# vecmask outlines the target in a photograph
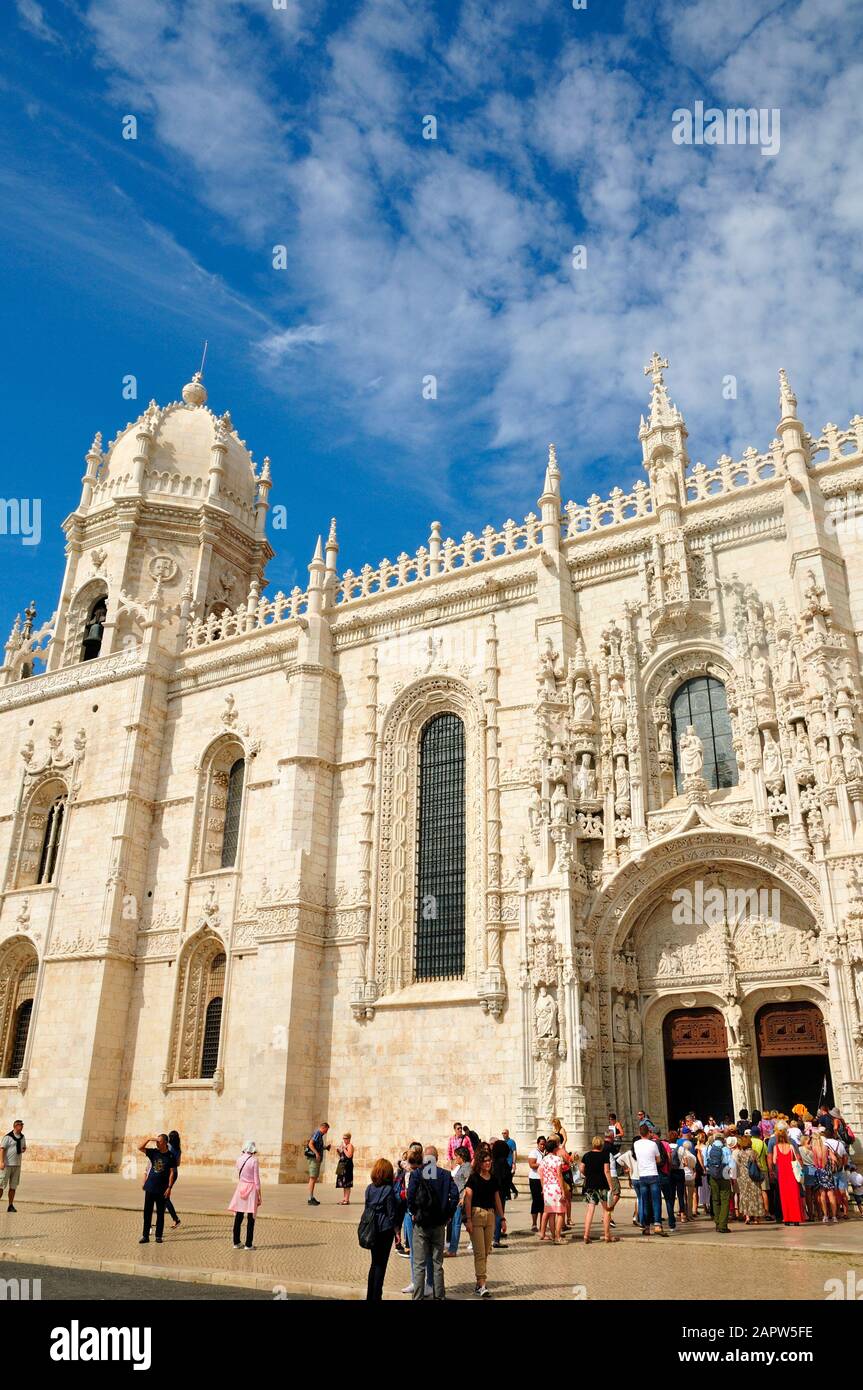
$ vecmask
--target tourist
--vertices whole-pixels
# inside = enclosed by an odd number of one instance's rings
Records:
[[[697,1134],[695,1152],[697,1168],[697,1193],[696,1216],[699,1202],[705,1215],[710,1214],[711,1206],[711,1198],[709,1184],[709,1178],[704,1160],[708,1141],[707,1131],[702,1128]]]
[[[840,1124],[844,1126],[837,1112],[834,1121],[833,1133],[825,1132],[823,1136],[825,1144],[833,1155],[834,1185],[837,1219],[847,1219],[848,1213],[847,1193],[848,1189],[846,1165],[848,1160],[848,1150],[845,1143],[840,1137]],[[849,1134],[848,1127],[844,1127],[844,1133]]]
[[[480,1146],[475,1154],[471,1172],[465,1188],[465,1223],[473,1249],[475,1274],[475,1294],[481,1297],[488,1296],[487,1279],[487,1265],[489,1252],[492,1247],[496,1218],[503,1218],[503,1207],[498,1179],[495,1175],[491,1148],[488,1144]]]
[[[14,1214],[17,1210],[14,1204],[14,1197],[20,1185],[22,1158],[28,1144],[23,1133],[23,1120],[14,1120],[13,1126],[0,1143],[0,1192],[7,1188],[8,1198],[7,1211]]]
[[[799,1226],[805,1218],[805,1208],[799,1181],[794,1169],[795,1162],[799,1166],[796,1147],[788,1137],[787,1126],[778,1127],[768,1146],[768,1162],[771,1172],[775,1172],[783,1224],[787,1226]]]
[[[692,1220],[696,1218],[698,1201],[697,1184],[697,1163],[691,1139],[687,1138],[682,1141],[679,1152],[680,1171],[684,1182],[684,1205],[687,1219]]]
[[[746,1225],[759,1224],[763,1216],[762,1188],[766,1175],[753,1151],[751,1134],[745,1133],[737,1139],[737,1171],[736,1176],[738,1201],[737,1206],[739,1216]]]
[[[854,1164],[849,1164],[848,1169],[849,1192],[850,1198],[855,1206],[859,1216],[863,1217],[863,1175],[859,1172]]]
[[[354,1149],[350,1132],[343,1135],[343,1139],[337,1148],[338,1160],[336,1170],[336,1188],[344,1191],[344,1196],[340,1205],[349,1205],[354,1179]]]
[[[402,1239],[402,1231],[403,1223],[406,1213],[406,1176],[408,1165],[408,1152],[404,1149],[395,1166],[394,1190],[399,1204],[399,1218],[395,1231],[395,1251],[397,1255],[408,1258],[411,1252]]]
[[[455,1165],[452,1169],[452,1176],[459,1194],[459,1202],[451,1218],[448,1243],[448,1247],[445,1251],[445,1257],[453,1257],[457,1255],[464,1212],[464,1195],[466,1184],[471,1172],[471,1167],[468,1147],[462,1146],[455,1150],[453,1161]]]
[[[623,1128],[618,1120],[615,1112],[609,1112],[606,1133],[608,1141],[614,1146],[618,1146],[623,1138]]]
[[[433,1298],[437,1301],[445,1298],[443,1259],[446,1227],[459,1203],[459,1194],[450,1172],[438,1164],[438,1150],[431,1144],[423,1150],[421,1165],[415,1167],[410,1177],[407,1190],[407,1206],[412,1218],[412,1254],[413,1282],[412,1297],[415,1301],[424,1299],[427,1282],[426,1273],[427,1259],[431,1258]]]
[[[554,1244],[562,1244],[561,1233],[566,1204],[562,1173],[564,1160],[559,1152],[560,1140],[553,1134],[546,1139],[545,1151],[538,1165],[538,1170],[542,1184],[543,1204],[543,1211],[540,1224],[540,1237],[542,1241],[552,1240]],[[550,1224],[554,1235],[550,1238],[547,1233]]]
[[[651,1235],[651,1218],[652,1216],[653,1233],[662,1236],[668,1235],[662,1228],[662,1199],[659,1166],[661,1151],[651,1132],[650,1124],[645,1120],[639,1125],[639,1136],[633,1146],[638,1178],[639,1222],[643,1235]]]
[[[685,1223],[688,1219],[684,1170],[681,1164],[681,1137],[678,1130],[668,1130],[667,1143],[670,1150],[670,1182],[672,1202],[672,1209],[676,1202],[678,1215],[681,1223]]]
[[[174,1206],[171,1197],[172,1192],[178,1177],[178,1169],[181,1161],[182,1153],[181,1139],[178,1131],[173,1130],[168,1133],[168,1142],[175,1162],[165,1196],[165,1205],[167,1214],[172,1218],[172,1229],[177,1229],[181,1223]]]
[[[757,1131],[755,1125],[755,1116],[761,1113],[753,1110],[752,1115],[753,1127],[750,1131],[750,1145],[752,1158],[758,1165],[762,1176],[759,1184],[759,1190],[762,1207],[762,1218],[767,1221],[772,1221],[773,1217],[770,1211],[770,1187],[767,1157],[767,1144]]]
[[[596,1206],[601,1206],[603,1215],[603,1238],[606,1243],[617,1242],[619,1238],[611,1234],[610,1228],[612,1208],[610,1201],[611,1176],[609,1159],[610,1152],[601,1136],[594,1136],[590,1152],[585,1153],[581,1159],[580,1168],[583,1178],[583,1189],[585,1201],[584,1229],[583,1240],[586,1245],[592,1241],[590,1233]]]
[[[513,1198],[517,1198],[518,1194],[514,1181],[516,1172],[517,1152],[517,1145],[515,1140],[511,1138],[510,1131],[506,1128],[502,1130],[502,1138],[510,1152],[509,1162],[510,1174],[510,1180],[509,1195]]]
[[[538,1230],[538,1220],[542,1215],[544,1210],[541,1178],[539,1174],[539,1164],[545,1152],[546,1142],[545,1136],[539,1135],[535,1147],[529,1151],[528,1157],[529,1171],[529,1186],[531,1197],[531,1232],[535,1234]]]
[[[810,1149],[815,1169],[819,1203],[823,1223],[835,1223],[837,1210],[835,1177],[836,1163],[835,1150],[830,1146],[823,1130],[816,1130],[811,1140]]]
[[[250,1251],[254,1249],[253,1239],[257,1212],[262,1202],[261,1181],[255,1141],[250,1140],[245,1143],[241,1152],[236,1161],[237,1173],[237,1182],[228,1209],[234,1213],[233,1232],[233,1248]],[[241,1240],[243,1216],[246,1215],[246,1239],[244,1247]]]
[[[414,1280],[416,1271],[414,1255],[414,1226],[412,1214],[407,1204],[407,1192],[414,1174],[423,1165],[423,1147],[418,1141],[412,1141],[406,1152],[406,1166],[404,1174],[404,1213],[402,1226],[404,1241],[407,1248],[406,1252],[410,1260],[411,1274],[411,1283],[401,1291],[413,1295]],[[425,1295],[430,1297],[433,1293],[433,1270],[430,1251],[425,1261]]]
[[[455,1122],[453,1126],[453,1135],[448,1139],[447,1156],[451,1169],[456,1151],[459,1147],[466,1147],[472,1160],[474,1149],[470,1137],[463,1129],[461,1123]]]
[[[714,1127],[704,1154],[704,1164],[710,1188],[712,1213],[716,1231],[723,1234],[731,1233],[728,1222],[732,1188],[732,1175],[734,1164],[732,1153],[719,1129]]]
[[[500,1204],[500,1211],[496,1214],[492,1247],[496,1249],[507,1248],[505,1240],[506,1226],[505,1209],[511,1186],[510,1151],[504,1139],[493,1140],[491,1148],[493,1173],[498,1185]]]
[[[472,1160],[480,1144],[479,1136],[466,1122],[463,1126],[463,1134],[468,1142],[466,1146],[470,1148]]]
[[[632,1148],[621,1151],[614,1155],[614,1163],[618,1176],[622,1173],[628,1176],[631,1189],[635,1197],[632,1224],[638,1226],[640,1222],[640,1202],[639,1197],[640,1187],[637,1174],[637,1162]]]
[[[381,1301],[386,1270],[396,1231],[401,1223],[402,1213],[395,1186],[395,1176],[393,1166],[386,1158],[378,1158],[371,1171],[370,1182],[365,1191],[364,1212],[374,1212],[374,1232],[372,1244],[368,1247],[370,1254],[370,1265],[367,1283],[366,1301]]]
[[[321,1204],[314,1195],[316,1185],[320,1175],[324,1152],[332,1147],[324,1141],[330,1127],[327,1122],[321,1122],[310,1138],[305,1149],[305,1155],[308,1165],[308,1205],[317,1206]]]
[[[811,1122],[806,1124],[798,1146],[798,1157],[803,1176],[803,1194],[807,1221],[814,1222],[819,1218],[819,1190],[816,1163],[812,1150],[813,1130]]]
[[[676,1229],[676,1221],[674,1208],[675,1194],[672,1172],[672,1146],[668,1141],[663,1140],[659,1131],[654,1128],[652,1132],[652,1137],[657,1147],[657,1169],[660,1180],[660,1192],[666,1208],[669,1233],[674,1233]]]
[[[144,1153],[150,1165],[143,1186],[145,1196],[143,1218],[143,1234],[139,1243],[149,1243],[149,1235],[154,1206],[156,1213],[155,1237],[156,1243],[162,1243],[166,1201],[166,1193],[171,1185],[171,1175],[176,1167],[166,1134],[161,1134],[156,1138],[147,1140],[139,1147],[139,1151]]]
[[[735,1127],[738,1137],[743,1136],[750,1129],[751,1121],[748,1109],[744,1107],[739,1112],[739,1117]]]
[[[610,1225],[614,1226],[613,1214],[621,1196],[621,1184],[617,1164],[617,1152],[619,1145],[613,1143],[607,1136],[603,1142],[603,1148],[606,1155],[609,1168],[609,1204],[611,1216]],[[579,1176],[584,1184],[583,1174],[579,1165]],[[586,1196],[586,1189],[583,1185],[582,1190]]]

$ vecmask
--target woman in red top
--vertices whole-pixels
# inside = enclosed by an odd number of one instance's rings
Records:
[[[800,1186],[794,1173],[793,1164],[796,1156],[794,1147],[788,1138],[786,1131],[782,1130],[772,1151],[767,1158],[778,1176],[779,1192],[783,1222],[787,1226],[798,1226],[806,1219]]]

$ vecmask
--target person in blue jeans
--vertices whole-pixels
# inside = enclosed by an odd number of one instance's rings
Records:
[[[454,1150],[454,1157],[456,1164],[452,1170],[452,1176],[458,1190],[460,1199],[459,1204],[451,1220],[448,1247],[445,1253],[448,1258],[457,1255],[463,1219],[464,1193],[466,1184],[471,1172],[471,1168],[469,1151],[463,1147],[459,1147]]]
[[[650,1235],[651,1217],[654,1233],[663,1236],[668,1235],[662,1228],[662,1199],[659,1169],[660,1151],[647,1123],[642,1123],[639,1128],[639,1137],[633,1145],[638,1177],[639,1223],[642,1229],[642,1234]]]
[[[407,1246],[410,1260],[411,1276],[411,1283],[401,1291],[405,1293],[412,1293],[414,1278],[414,1259],[413,1218],[411,1213],[406,1206],[402,1227],[402,1235],[403,1243]],[[407,1189],[411,1176],[415,1170],[423,1168],[423,1148],[421,1144],[415,1141],[409,1145],[407,1153],[407,1170],[405,1174],[405,1188]],[[426,1293],[431,1293],[433,1288],[433,1268],[430,1253],[426,1261]]]

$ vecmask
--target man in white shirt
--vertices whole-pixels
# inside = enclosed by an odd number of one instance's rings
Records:
[[[0,1193],[4,1188],[8,1188],[8,1212],[15,1213],[14,1199],[16,1191],[20,1184],[21,1165],[22,1157],[27,1145],[23,1132],[23,1121],[15,1120],[12,1129],[0,1141]]]
[[[648,1123],[640,1123],[639,1136],[633,1146],[639,1189],[639,1221],[643,1234],[650,1235],[651,1213],[653,1220],[653,1233],[664,1237],[668,1234],[662,1229],[661,1218],[661,1185],[657,1161],[660,1155],[657,1143],[651,1136],[651,1131]]]

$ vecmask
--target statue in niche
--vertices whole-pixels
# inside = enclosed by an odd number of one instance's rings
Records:
[[[562,747],[558,742],[553,745],[552,754],[549,765],[549,777],[554,782],[561,782],[565,777],[565,765]]]
[[[681,768],[684,776],[698,777],[702,775],[704,758],[702,741],[695,732],[694,726],[689,725],[679,741],[679,749]]]
[[[581,1018],[584,1038],[587,1043],[592,1043],[596,1041],[598,1034],[597,1015],[589,995],[584,994],[581,1003]]]
[[[535,785],[531,790],[528,808],[528,814],[530,827],[532,831],[538,830],[542,820],[542,803],[540,791]]]
[[[729,1040],[732,1046],[740,1046],[744,1040],[743,1010],[735,997],[729,995],[725,1012],[726,1025],[730,1036]]]
[[[781,663],[783,682],[787,684],[800,684],[800,677],[799,660],[793,643],[790,638],[786,638],[783,646]]]
[[[659,724],[659,754],[664,759],[673,759],[673,745],[670,724],[666,723]]]
[[[615,785],[615,791],[617,799],[626,801],[629,797],[630,789],[629,776],[624,755],[617,755],[614,775]]]
[[[558,654],[553,647],[551,638],[547,638],[545,648],[539,658],[538,683],[546,697],[554,697],[557,693],[557,681],[561,674]]]
[[[615,678],[610,683],[611,718],[614,723],[626,723],[626,702],[623,689],[619,680]]]
[[[634,1045],[640,1044],[642,1039],[642,1026],[640,1016],[634,1000],[630,999],[627,1005],[627,1022],[629,1038],[630,1043]]]
[[[846,777],[851,780],[863,777],[863,755],[855,744],[853,737],[847,733],[842,735],[842,756]]]
[[[573,707],[575,720],[582,723],[591,723],[594,718],[594,706],[586,680],[582,677],[577,679],[574,694]]]
[[[782,779],[783,774],[782,755],[780,747],[773,737],[772,731],[768,728],[764,732],[763,764],[765,780],[769,782]]]
[[[551,815],[552,823],[556,825],[566,824],[568,816],[568,800],[565,788],[561,781],[556,785],[551,801]]]
[[[830,784],[831,770],[831,764],[828,744],[826,740],[819,740],[816,746],[815,759],[815,770],[819,785],[826,786]]]
[[[558,1010],[554,999],[548,992],[546,986],[542,985],[539,989],[535,1005],[535,1026],[537,1039],[557,1039],[557,1022]]]
[[[624,1001],[622,996],[618,996],[614,1003],[612,1016],[613,1036],[615,1042],[628,1042],[628,1023]]]
[[[591,754],[586,752],[581,755],[581,761],[576,772],[576,784],[578,792],[582,799],[594,799],[596,795],[596,775],[591,763]]]
[[[761,655],[758,647],[752,647],[752,673],[753,685],[756,691],[769,691],[771,684],[770,666],[765,657]]]
[[[798,723],[796,727],[795,736],[794,759],[796,768],[807,768],[811,766],[811,755],[806,728],[803,723]]]
[[[679,498],[672,463],[665,464],[659,463],[655,465],[654,482],[657,506],[679,504]]]

